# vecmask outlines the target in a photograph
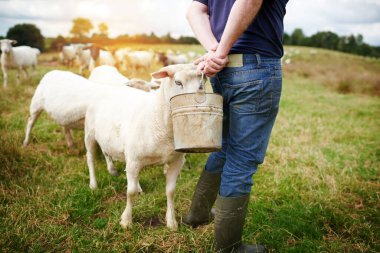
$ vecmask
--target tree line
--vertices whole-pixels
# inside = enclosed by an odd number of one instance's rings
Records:
[[[309,37],[305,35],[302,29],[297,28],[290,34],[285,33],[283,38],[285,46],[286,45],[307,46],[312,47],[323,48],[333,50],[365,56],[380,58],[380,46],[372,46],[368,44],[363,42],[363,37],[361,34],[357,35],[341,36],[330,31],[317,32],[317,33]]]
[[[65,37],[60,35],[55,38],[44,38],[39,28],[32,24],[18,24],[8,30],[6,38],[18,40],[18,45],[27,45],[38,48],[42,51],[48,50],[57,51],[65,44],[72,43],[96,43],[106,45],[136,43],[163,44],[200,44],[196,38],[189,36],[182,36],[178,38],[172,37],[170,33],[162,36],[157,36],[153,31],[149,34],[144,33],[132,35],[125,34],[114,38],[109,38],[108,31],[108,25],[104,22],[98,24],[97,29],[89,19],[83,18],[75,18],[73,22],[69,37]],[[305,35],[302,29],[297,28],[290,34],[285,33],[283,39],[285,45],[305,46],[329,49],[349,53],[365,56],[380,58],[380,46],[372,46],[364,42],[362,34],[357,35],[341,36],[329,31],[319,32],[309,37]]]

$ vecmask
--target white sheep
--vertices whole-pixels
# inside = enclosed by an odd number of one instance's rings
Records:
[[[165,66],[176,64],[185,64],[189,62],[187,55],[183,54],[169,54],[159,53],[158,58],[161,63]]]
[[[82,76],[84,70],[89,68],[90,63],[91,59],[91,53],[89,49],[84,49],[84,47],[78,47],[76,51],[76,53],[79,65],[79,72]]]
[[[97,101],[102,96],[110,89],[110,86],[97,84],[90,81],[83,77],[68,71],[63,71],[55,70],[47,73],[41,80],[32,98],[30,106],[30,116],[27,123],[25,138],[23,142],[24,146],[28,145],[30,138],[30,134],[33,126],[42,111],[46,111],[53,120],[63,127],[66,140],[69,147],[73,147],[74,145],[70,130],[74,128],[83,128],[84,119],[88,104],[93,101]]]
[[[20,78],[21,70],[23,70],[25,77],[28,78],[29,76],[27,70],[28,66],[32,66],[33,70],[35,70],[37,63],[37,57],[39,54],[39,50],[28,46],[11,47],[18,42],[14,40],[4,39],[0,41],[2,54],[1,55],[1,66],[3,74],[3,87],[6,88],[8,81],[8,75],[7,70],[10,68],[17,68],[18,71],[17,76],[17,84],[21,83],[20,82]]]
[[[88,80],[78,75],[68,71],[62,71],[56,70],[48,72],[41,80],[35,92],[30,105],[30,116],[27,125],[25,138],[23,144],[27,146],[30,140],[30,134],[34,124],[42,111],[46,111],[53,120],[63,127],[66,140],[69,147],[72,148],[74,144],[71,133],[71,129],[76,128],[83,128],[84,124],[84,119],[88,104],[93,101],[97,101],[101,97],[107,92],[111,90],[112,86],[117,86],[121,87],[127,85],[134,86],[134,82],[123,76],[113,67],[107,66],[101,66],[94,69]],[[136,78],[136,83],[140,80]]]
[[[82,48],[85,49],[89,49],[90,51],[91,57],[89,65],[89,70],[92,71],[95,67],[105,65],[111,66],[115,66],[116,62],[111,52],[107,51],[103,48],[97,45],[93,44],[93,45]]]
[[[92,70],[88,79],[91,81],[102,84],[112,85],[116,86],[127,85],[127,84],[130,80],[119,72],[115,67],[111,66],[104,65],[95,68]]]
[[[194,59],[196,57],[196,53],[194,51],[190,51],[186,54],[188,55],[190,59]]]
[[[127,53],[131,52],[131,49],[129,48],[120,48],[116,50],[114,54],[114,57],[116,61],[116,64],[119,69],[126,70],[125,67],[126,67],[124,63],[125,61],[125,57]]]
[[[61,55],[62,59],[62,62],[68,67],[73,67],[76,59],[77,57],[77,51],[80,46],[83,46],[79,44],[69,44],[71,45],[66,45],[62,47]]]
[[[129,52],[125,52],[124,59],[122,66],[125,69],[131,69],[134,71],[141,69],[149,69],[153,63],[154,59],[154,53],[149,51],[131,51]]]
[[[191,64],[184,65],[174,65],[163,68],[159,71],[151,75],[156,78],[164,78],[157,93],[145,93],[136,89],[119,89],[105,95],[102,99],[91,104],[87,110],[85,124],[85,141],[87,161],[89,169],[90,181],[90,189],[98,188],[95,174],[94,161],[97,142],[106,158],[108,167],[112,165],[108,162],[112,159],[125,161],[128,184],[127,191],[127,203],[126,208],[121,217],[121,226],[125,228],[132,225],[132,206],[133,200],[139,190],[138,178],[140,170],[146,166],[156,164],[164,164],[167,170],[166,179],[167,210],[166,214],[167,228],[176,229],[178,225],[175,217],[174,202],[174,193],[176,181],[184,162],[184,154],[175,151],[173,140],[173,128],[169,101],[171,97],[184,93],[194,92],[198,89],[200,77],[197,73],[195,66]]]

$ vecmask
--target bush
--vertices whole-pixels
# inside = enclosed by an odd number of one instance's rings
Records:
[[[30,46],[36,48],[37,48],[42,51],[44,50],[44,38],[41,33],[39,28],[38,28],[33,24],[18,24],[13,27],[10,28],[7,33],[7,38],[17,40],[17,46],[23,45]]]

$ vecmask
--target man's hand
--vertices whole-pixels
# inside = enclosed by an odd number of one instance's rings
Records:
[[[218,54],[215,50],[212,50],[207,53],[196,60],[194,62],[197,66],[197,70],[206,74],[207,76],[212,77],[214,76],[223,69],[228,62],[228,57],[223,55]]]

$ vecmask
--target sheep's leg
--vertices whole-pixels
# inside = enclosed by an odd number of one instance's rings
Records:
[[[36,72],[36,64],[33,64],[32,67],[32,76],[35,76]]]
[[[74,148],[75,144],[74,146],[74,143],[71,132],[70,128],[69,128],[65,126],[63,128],[65,137],[67,144],[70,149]]]
[[[19,85],[20,83],[20,79],[22,67],[19,67],[18,70],[17,75],[17,79],[16,84]]]
[[[143,193],[143,191],[139,182],[138,183],[138,193],[141,194]]]
[[[27,146],[29,144],[30,138],[30,134],[31,130],[33,127],[35,123],[35,122],[39,116],[41,114],[42,110],[37,110],[32,113],[28,119],[26,130],[25,138],[23,142],[23,146]]]
[[[29,75],[28,72],[27,67],[23,67],[24,78],[27,79],[29,79]]]
[[[124,228],[129,228],[132,224],[132,209],[133,201],[137,194],[138,194],[139,186],[138,188],[139,183],[139,179],[138,178],[141,167],[137,164],[132,162],[128,162],[126,167],[127,179],[127,202],[126,207],[121,217],[120,225]]]
[[[3,88],[7,88],[8,75],[7,72],[6,68],[2,65],[3,81]]]
[[[178,226],[175,216],[174,199],[174,194],[176,185],[176,181],[179,174],[184,163],[184,157],[181,157],[166,166],[167,170],[166,175],[166,188],[167,204],[167,208],[166,217],[167,227],[170,229],[175,230],[179,227]]]
[[[85,67],[81,66],[79,68],[79,74],[82,75],[83,75],[83,72],[84,68]]]
[[[119,174],[115,168],[114,164],[113,163],[112,158],[107,154],[103,152],[103,154],[106,160],[107,165],[107,169],[109,173],[110,174],[114,176],[118,176]]]
[[[90,188],[92,189],[96,189],[97,187],[96,175],[95,174],[94,160],[96,152],[96,143],[95,139],[92,134],[86,131],[85,134],[85,146],[87,151],[86,155],[88,167],[89,168],[90,184]]]

